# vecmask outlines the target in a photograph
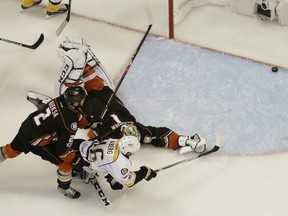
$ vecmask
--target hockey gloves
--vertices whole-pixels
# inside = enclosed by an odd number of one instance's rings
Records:
[[[109,174],[106,176],[105,177],[106,181],[108,182],[113,190],[119,190],[123,189],[123,185],[118,182]]]
[[[144,179],[147,181],[150,181],[151,179],[156,177],[157,175],[157,173],[153,170],[150,168],[146,166],[141,166],[140,169],[140,173],[141,171],[144,175]]]

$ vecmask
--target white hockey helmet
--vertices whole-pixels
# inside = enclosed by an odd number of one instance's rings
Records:
[[[132,154],[136,152],[140,149],[140,143],[137,137],[133,136],[124,136],[119,140],[119,144],[118,142],[120,152],[125,155],[128,153],[132,153]]]

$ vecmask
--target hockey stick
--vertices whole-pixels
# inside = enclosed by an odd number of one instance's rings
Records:
[[[115,88],[115,89],[109,99],[100,117],[100,119],[103,119],[105,115],[112,100],[116,94],[120,86],[128,72],[135,58],[143,44],[146,38],[149,33],[150,29],[152,28],[152,24],[149,24],[149,25],[143,37],[138,46],[131,59],[129,63],[126,67],[120,79]]]
[[[105,206],[110,206],[111,204],[111,203],[108,198],[103,191],[100,185],[95,176],[94,177],[89,179],[89,182],[93,185],[97,192],[100,198]]]
[[[2,38],[0,38],[0,41],[2,41],[16,45],[23,47],[29,48],[30,49],[34,49],[38,48],[39,45],[43,42],[44,38],[44,34],[42,32],[41,34],[37,41],[32,45],[28,45],[23,43],[17,42]]]
[[[58,28],[56,31],[56,36],[58,37],[62,32],[70,20],[71,10],[71,1],[73,0],[69,0],[69,6],[66,18]]]
[[[220,147],[221,141],[221,136],[220,134],[216,134],[216,139],[214,147],[210,150],[195,156],[193,156],[189,158],[179,161],[163,167],[158,169],[154,170],[155,172],[159,172],[169,168],[173,167],[177,165],[191,161],[199,158],[210,154],[218,151]]]

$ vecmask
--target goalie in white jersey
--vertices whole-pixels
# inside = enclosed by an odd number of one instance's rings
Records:
[[[99,90],[104,86],[108,86],[113,90],[114,86],[110,78],[106,72],[104,68],[89,46],[83,38],[66,38],[59,46],[57,52],[60,59],[62,60],[63,64],[62,70],[57,84],[58,92],[59,95],[62,95],[68,87],[72,86],[76,86],[80,85],[89,93],[93,89]]]
[[[79,149],[81,155],[84,160],[89,163],[89,169],[93,172],[97,172],[97,174],[103,175],[113,190],[120,190],[124,187],[132,187],[140,181],[144,179],[148,181],[157,176],[157,173],[150,168],[146,166],[141,166],[139,171],[132,171],[132,164],[129,157],[140,149],[140,144],[138,138],[134,136],[125,136],[120,139],[108,139],[104,141],[100,142],[97,140],[91,141],[93,140],[84,141],[80,144]],[[84,168],[84,170],[88,170]]]
[[[90,47],[83,38],[72,37],[70,38],[67,37],[59,46],[57,50],[57,53],[60,59],[63,63],[59,77],[56,84],[56,95],[59,96],[63,94],[68,87],[75,86],[80,86],[85,89],[87,93],[93,90],[99,90],[106,86],[114,90],[114,85],[106,71],[101,63],[93,52]],[[32,91],[28,91],[27,99],[31,102],[39,109],[46,105],[52,98],[46,95]]]

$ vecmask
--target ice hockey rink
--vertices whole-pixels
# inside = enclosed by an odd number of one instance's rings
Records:
[[[190,134],[201,132],[208,138],[208,148],[213,147],[216,131],[222,135],[221,147],[218,152],[159,172],[157,177],[149,182],[143,181],[132,188],[114,192],[103,179],[98,178],[103,190],[113,204],[108,208],[104,206],[93,186],[85,184],[79,179],[73,179],[72,186],[81,192],[82,196],[77,200],[68,199],[57,191],[56,167],[31,154],[23,155],[11,160],[7,160],[0,165],[0,215],[27,215],[34,216],[67,215],[76,216],[85,214],[114,216],[147,215],[248,216],[256,216],[287,215],[288,183],[288,116],[287,112],[288,56],[288,27],[280,26],[276,21],[264,22],[256,18],[236,14],[223,7],[209,6],[194,9],[185,20],[175,27],[175,41],[168,40],[167,0],[105,0],[73,0],[71,20],[58,38],[55,32],[67,15],[61,15],[45,20],[46,0],[40,6],[21,12],[19,0],[1,0],[0,17],[0,37],[32,45],[43,32],[45,40],[37,49],[33,50],[0,41],[0,72],[1,76],[0,95],[1,102],[0,127],[1,146],[11,142],[22,122],[36,108],[25,99],[29,90],[37,91],[55,97],[55,86],[62,64],[56,53],[57,47],[67,36],[85,38],[116,84],[124,71],[149,24],[144,8],[147,3],[151,11],[153,23],[151,32],[132,65],[119,90],[119,95],[138,120],[146,125],[167,126],[179,133]],[[148,146],[143,146],[139,152],[130,158],[136,170],[143,164],[156,169],[193,156],[193,152],[181,155],[176,151]],[[271,66],[278,66],[279,71],[275,73],[271,72]],[[78,137],[85,137],[85,131],[79,131]]]

